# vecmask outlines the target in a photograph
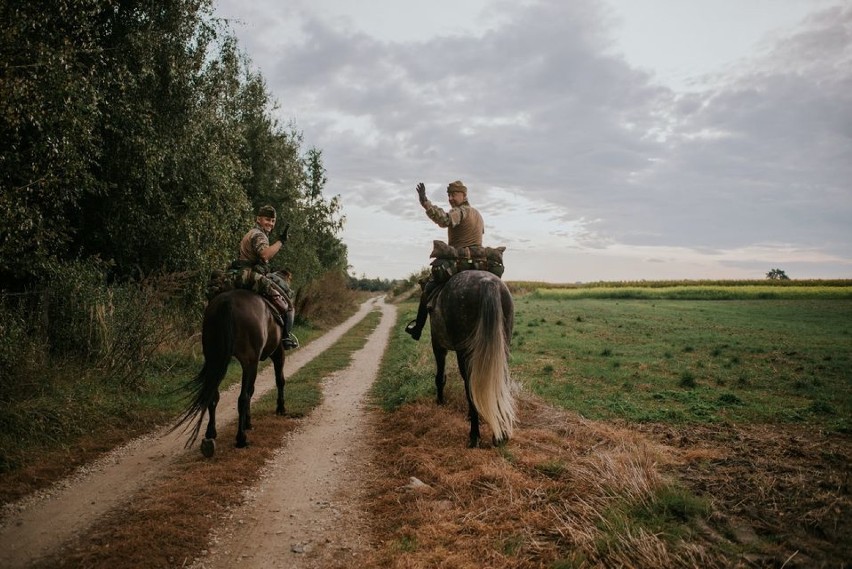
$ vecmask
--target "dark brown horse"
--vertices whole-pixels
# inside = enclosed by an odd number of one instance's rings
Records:
[[[191,401],[174,429],[198,417],[186,446],[190,446],[197,438],[200,431],[205,412],[209,414],[207,429],[201,444],[202,453],[207,457],[214,455],[217,434],[215,420],[216,407],[219,400],[219,386],[225,375],[232,356],[237,358],[242,368],[242,381],[238,404],[239,419],[235,446],[241,448],[247,446],[246,430],[251,429],[250,404],[254,391],[259,362],[271,357],[274,368],[275,380],[278,392],[276,413],[282,416],[285,412],[284,393],[285,380],[283,376],[284,351],[281,347],[282,327],[276,323],[272,307],[258,294],[246,290],[238,289],[216,295],[209,303],[204,314],[202,333],[204,364],[197,376],[187,384]]]
[[[512,295],[500,278],[486,271],[468,270],[454,275],[443,287],[436,297],[430,317],[432,346],[437,368],[435,380],[438,404],[444,404],[445,364],[448,350],[455,350],[459,369],[464,381],[470,423],[469,448],[478,447],[480,438],[479,415],[492,429],[494,445],[504,444],[512,434],[515,415],[512,388],[508,365],[509,345],[512,335],[514,316]]]

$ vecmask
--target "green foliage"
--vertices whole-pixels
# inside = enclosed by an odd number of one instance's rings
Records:
[[[395,297],[414,291],[419,295],[420,290],[419,282],[429,277],[431,273],[430,267],[424,267],[418,272],[410,274],[406,279],[395,282],[394,286],[391,289],[391,295]]]
[[[348,288],[348,281],[341,271],[329,271],[298,291],[296,302],[296,317],[299,322],[308,322],[322,325],[336,319],[340,313],[355,303],[356,293]]]
[[[852,279],[812,279],[778,280],[773,281],[749,279],[733,280],[664,280],[650,281],[646,280],[630,281],[601,281],[585,283],[549,283],[537,281],[510,281],[506,283],[514,294],[525,294],[542,289],[550,290],[559,289],[591,289],[602,288],[606,289],[629,288],[661,289],[676,287],[701,287],[750,288],[756,286],[769,286],[777,288],[816,287],[852,287]]]
[[[151,274],[197,271],[201,283],[211,268],[222,266],[234,256],[239,238],[253,223],[255,206],[273,202],[294,225],[293,242],[276,261],[295,269],[297,286],[308,283],[329,270],[346,269],[346,249],[338,237],[343,224],[338,197],[326,202],[321,193],[326,180],[319,149],[311,149],[301,157],[301,137],[291,125],[283,129],[271,116],[273,104],[262,77],[253,71],[226,25],[212,16],[211,0],[167,0],[155,3],[116,3],[110,0],[60,0],[46,3],[1,3],[4,26],[0,36],[2,77],[0,84],[0,134],[5,142],[0,151],[0,278],[17,290],[42,284],[46,269],[56,264],[94,256],[110,262],[108,278],[122,280]],[[200,295],[200,284],[190,288]]]
[[[777,268],[773,268],[766,274],[766,278],[770,280],[789,280],[789,278],[783,270]]]
[[[668,300],[738,300],[761,299],[797,299],[820,298],[852,299],[852,281],[844,285],[803,285],[782,287],[768,284],[743,286],[709,285],[636,286],[598,286],[563,288],[539,288],[533,293],[536,297],[544,299],[573,298]]]
[[[385,292],[390,291],[399,285],[400,281],[394,280],[375,278],[369,279],[363,276],[359,278],[349,274],[349,285],[351,289],[373,292]]]

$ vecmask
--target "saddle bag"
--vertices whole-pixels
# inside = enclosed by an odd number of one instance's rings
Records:
[[[433,279],[440,283],[446,282],[450,278],[457,273],[466,270],[485,270],[501,278],[504,271],[502,257],[506,247],[502,246],[497,248],[476,246],[459,248],[453,247],[440,240],[434,240],[433,249],[430,257],[434,258],[431,264],[431,271]]]

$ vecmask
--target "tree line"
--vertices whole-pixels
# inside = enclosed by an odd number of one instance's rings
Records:
[[[282,125],[272,116],[276,105],[262,76],[243,53],[227,23],[213,16],[212,0],[50,0],[34,1],[0,0],[4,26],[0,32],[0,277],[6,291],[22,290],[54,282],[67,268],[84,264],[112,282],[138,279],[150,274],[190,272],[197,276],[194,288],[199,293],[210,269],[222,266],[235,255],[239,238],[253,223],[255,209],[266,202],[276,207],[280,223],[291,223],[290,241],[274,261],[293,270],[296,285],[305,284],[330,271],[346,272],[347,251],[339,236],[344,221],[338,196],[327,199],[322,192],[327,179],[320,149],[303,147],[303,138],[293,124]]]

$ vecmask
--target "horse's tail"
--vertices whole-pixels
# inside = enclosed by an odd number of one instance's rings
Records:
[[[202,369],[193,379],[184,385],[184,389],[189,391],[186,397],[190,402],[171,432],[197,417],[185,447],[189,447],[197,440],[205,414],[211,403],[216,400],[219,385],[226,373],[233,351],[235,334],[231,312],[232,308],[231,300],[222,303],[214,313],[204,320],[202,338],[204,361]]]
[[[499,283],[491,280],[482,282],[480,291],[481,307],[481,316],[476,329],[467,347],[471,397],[478,412],[491,428],[496,442],[502,442],[511,437],[515,420],[515,411],[508,363],[509,347],[509,340],[504,322],[504,314]]]

